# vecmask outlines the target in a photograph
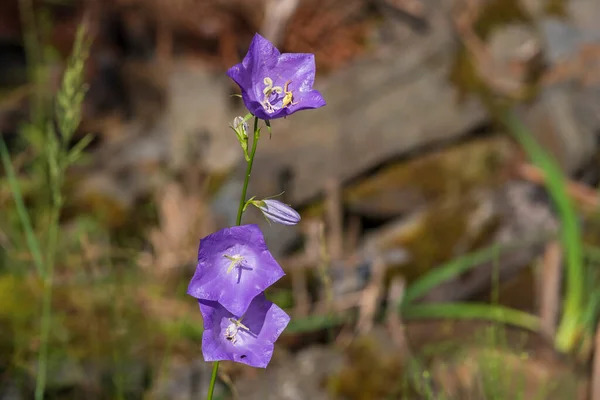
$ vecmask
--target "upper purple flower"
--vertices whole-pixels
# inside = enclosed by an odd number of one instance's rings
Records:
[[[281,267],[269,252],[262,233],[257,225],[252,224],[226,228],[207,236],[200,241],[197,267],[189,285],[187,293],[196,298],[202,300],[218,301],[229,311],[236,315],[242,315],[256,296],[285,275]]]
[[[281,54],[267,39],[256,33],[242,62],[232,67],[227,71],[227,75],[239,85],[244,103],[248,110],[257,117],[264,120],[269,120],[284,117],[301,110],[319,108],[326,104],[321,94],[312,88],[315,76],[315,62],[313,54],[303,53],[287,53]]]
[[[205,361],[212,361],[229,360],[247,364],[254,367],[266,367],[272,356],[275,342],[290,321],[290,317],[279,307],[266,299],[264,294],[259,294],[252,302],[243,316],[233,314],[226,310],[220,303],[212,301],[198,300],[204,321],[204,330],[202,338],[202,350]]]

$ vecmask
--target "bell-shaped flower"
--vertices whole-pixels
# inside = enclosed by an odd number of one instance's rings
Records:
[[[313,53],[287,53],[281,54],[267,39],[256,33],[242,62],[232,67],[227,71],[227,75],[237,83],[241,90],[241,95],[246,107],[252,114],[261,119],[268,120],[285,117],[297,111],[322,107],[326,104],[321,94],[313,88],[316,67]]]
[[[279,307],[266,299],[265,295],[262,293],[255,297],[246,311],[243,315],[233,314],[216,301],[198,300],[200,308],[204,321],[204,330],[202,338],[202,350],[205,362],[214,361],[228,360],[247,364],[251,366],[265,368],[271,360],[274,348],[274,343],[290,321],[290,317]]]
[[[271,199],[265,199],[263,200],[252,200],[251,203],[259,209],[267,219],[280,224],[287,225],[296,225],[301,219],[299,213],[290,206],[277,200]]]
[[[236,315],[242,315],[255,297],[282,277],[285,273],[269,251],[267,247],[262,233],[257,225],[251,224],[222,229],[200,240],[197,268],[189,284],[187,293],[200,300],[218,301],[229,311]]]

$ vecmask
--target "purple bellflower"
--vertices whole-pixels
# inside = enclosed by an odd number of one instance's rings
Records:
[[[217,301],[229,311],[235,315],[243,315],[254,298],[286,274],[269,251],[267,247],[262,233],[257,225],[252,224],[226,228],[209,235],[200,241],[197,267],[188,287],[188,294],[200,300]]]
[[[271,199],[266,199],[264,200],[253,200],[252,204],[256,206],[263,214],[266,218],[274,222],[285,225],[295,225],[299,222],[301,218],[298,212],[291,207],[277,200]]]
[[[315,62],[313,54],[305,53],[287,53],[281,54],[267,39],[256,33],[242,62],[232,67],[227,71],[227,75],[237,83],[240,88],[243,101],[248,110],[257,117],[264,120],[270,120],[285,117],[299,110],[320,108],[326,104],[320,92],[312,88],[315,76]]]
[[[243,316],[235,315],[231,313],[218,302],[202,300],[198,300],[200,308],[204,321],[204,330],[202,338],[202,350],[205,361],[215,361],[228,360],[246,364],[255,367],[265,368],[272,357],[275,342],[290,321],[290,317],[279,307],[266,299],[265,295],[262,293],[253,299]]]

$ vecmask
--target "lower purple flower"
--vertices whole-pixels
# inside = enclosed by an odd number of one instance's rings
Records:
[[[227,360],[246,364],[255,367],[265,368],[271,360],[274,348],[274,343],[290,321],[290,317],[279,307],[266,299],[265,295],[261,292],[251,303],[244,315],[240,317],[231,313],[216,301],[198,300],[200,308],[204,321],[204,330],[202,340],[202,351],[205,362]]]

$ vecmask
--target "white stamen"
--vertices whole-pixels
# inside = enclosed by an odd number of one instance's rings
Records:
[[[230,265],[228,266],[227,273],[230,273],[232,269],[242,261],[243,261],[244,258],[240,255],[232,255],[234,256],[226,255],[225,253],[224,257],[230,260]]]
[[[230,323],[225,331],[224,335],[227,340],[231,341],[232,344],[235,344],[237,341],[237,335],[240,329],[243,329],[249,331],[249,330],[246,326],[241,323],[241,319],[237,320],[233,318],[229,318]]]

